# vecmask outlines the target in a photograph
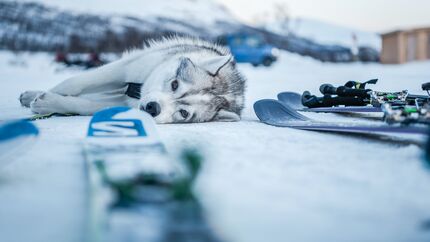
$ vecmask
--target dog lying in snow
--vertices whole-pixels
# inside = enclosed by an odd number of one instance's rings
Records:
[[[55,113],[66,114],[91,115],[103,108],[115,106],[127,106],[140,109],[147,112],[153,116],[157,123],[178,123],[220,121],[239,121],[244,102],[245,78],[237,71],[233,56],[227,49],[201,40],[177,37],[151,42],[146,48],[125,53],[121,59],[96,69],[71,78],[64,81],[48,91],[27,91],[21,94],[20,101],[23,106],[31,108],[34,113],[41,114]]]

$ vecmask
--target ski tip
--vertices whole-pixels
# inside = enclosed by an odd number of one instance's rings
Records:
[[[273,105],[272,103],[276,102],[276,100],[268,99],[262,99],[264,100],[260,100],[254,103],[253,107],[255,113],[260,120],[264,122],[267,118],[268,120],[268,111],[267,107],[271,107]]]
[[[155,121],[151,115],[145,112],[127,107],[112,107],[100,111],[94,114],[89,125],[87,136],[92,137],[144,137],[148,136],[148,132],[155,133]]]
[[[128,111],[132,109],[129,107],[112,107],[110,108],[102,109],[94,114],[91,120],[91,122],[97,122],[98,120],[102,121],[105,120],[109,120],[113,118],[116,115],[120,113],[123,113]]]
[[[285,98],[294,99],[298,99],[300,100],[302,95],[298,93],[294,92],[282,92],[277,95],[278,100],[285,99]]]
[[[8,122],[4,124],[0,125],[0,142],[16,138],[16,137],[25,136],[38,136],[39,132],[38,128],[33,124],[30,122],[26,120],[18,120],[16,121]]]
[[[278,100],[283,103],[288,105],[293,108],[297,110],[306,108],[302,103],[302,95],[298,93],[294,92],[282,92],[277,95]]]
[[[278,101],[278,100],[265,99],[258,101],[254,105],[254,110],[257,116],[262,122],[269,123],[276,122],[280,120],[285,121],[306,121],[310,119],[302,115],[295,110],[288,106]]]

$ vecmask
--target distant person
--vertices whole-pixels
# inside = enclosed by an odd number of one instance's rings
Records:
[[[89,59],[85,64],[86,68],[88,69],[97,67],[102,65],[106,63],[100,59],[100,55],[96,52],[91,52],[89,58]]]
[[[65,53],[60,51],[61,52],[57,52],[55,60],[56,62],[61,63],[68,67],[74,66],[78,66],[83,67],[87,69],[98,67],[105,64],[107,62],[102,61],[99,56],[100,55],[96,52],[91,52],[88,58],[87,59],[77,58],[69,58],[68,54]]]
[[[67,55],[66,53],[60,51],[58,52],[57,52],[55,61],[59,63],[62,63],[66,65],[66,66],[70,66],[72,63],[68,60]]]

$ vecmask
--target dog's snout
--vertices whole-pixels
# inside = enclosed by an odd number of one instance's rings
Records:
[[[154,117],[158,116],[160,114],[161,110],[161,106],[156,102],[150,102],[146,105],[145,110],[147,112]]]

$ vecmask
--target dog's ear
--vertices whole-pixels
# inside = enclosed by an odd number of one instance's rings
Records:
[[[214,120],[214,121],[227,122],[236,122],[241,120],[240,116],[237,114],[233,112],[222,109],[215,115]]]
[[[186,58],[182,58],[180,64],[180,65],[178,69],[179,73],[181,71],[185,71],[189,69],[190,68],[195,68],[195,64],[190,60],[192,59]]]
[[[179,66],[176,72],[177,77],[181,78],[183,80],[190,80],[190,74],[194,71],[196,67],[194,63],[188,58],[182,58]]]
[[[230,55],[226,55],[228,56],[220,56],[208,58],[202,61],[199,65],[209,73],[210,75],[215,76],[216,76],[221,69],[226,66],[227,66],[228,63],[233,60],[233,57]]]

